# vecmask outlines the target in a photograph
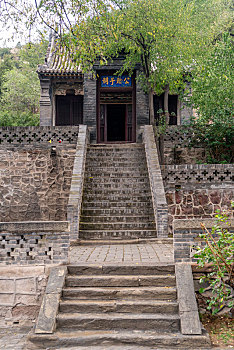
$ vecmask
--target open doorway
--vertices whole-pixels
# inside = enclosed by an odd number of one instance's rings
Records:
[[[125,104],[121,105],[122,104],[109,104],[111,105],[107,105],[107,141],[112,142],[125,141],[125,124],[126,106]]]

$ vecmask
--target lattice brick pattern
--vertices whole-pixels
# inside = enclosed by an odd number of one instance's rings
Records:
[[[165,133],[164,140],[165,143],[172,143],[178,147],[179,146],[189,146],[192,141],[194,136],[190,129],[188,127],[184,126],[170,126],[166,131]]]
[[[161,167],[163,176],[164,183],[170,183],[183,184],[186,182],[200,183],[204,182],[208,183],[215,182],[219,182],[232,183],[234,180],[234,165],[230,164],[219,164],[211,165],[170,165]]]
[[[79,127],[75,126],[56,127],[50,126],[52,127],[4,127],[0,128],[0,145],[29,145],[38,146],[42,145],[55,146],[63,145],[76,144],[78,135]]]
[[[19,234],[9,233],[0,233],[0,263],[4,262],[8,264],[26,264],[49,263],[64,261],[66,258],[69,244],[68,241],[69,238],[68,235],[62,233],[58,234],[50,233],[45,233],[40,233]]]

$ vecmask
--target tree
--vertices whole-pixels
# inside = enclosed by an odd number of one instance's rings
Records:
[[[190,104],[196,108],[199,119],[209,122],[216,118],[223,120],[231,120],[233,115],[233,99],[234,95],[233,91],[234,69],[233,61],[234,53],[233,42],[230,33],[225,33],[210,49],[208,53],[202,60],[198,60],[196,66],[191,70],[190,82],[192,90],[192,95],[188,95]]]
[[[96,11],[96,15],[91,15],[73,27],[69,34],[63,37],[65,43],[75,54],[76,60],[86,69],[92,69],[92,65],[95,60],[100,60],[100,64],[104,64],[114,56],[123,51],[127,54],[121,73],[125,70],[131,72],[137,64],[141,63],[142,71],[139,78],[145,91],[149,93],[150,107],[150,119],[152,124],[154,123],[153,92],[161,93],[166,92],[165,106],[167,106],[169,90],[177,93],[184,85],[184,73],[188,67],[194,65],[197,57],[205,56],[209,46],[222,29],[229,25],[226,6],[226,1],[209,1],[204,7],[204,1],[168,0],[159,1],[153,0],[115,2],[111,7],[109,2],[100,4]],[[166,112],[167,120],[169,118],[167,109]]]
[[[38,77],[36,72],[37,64],[43,60],[45,53],[47,42],[42,45],[38,44],[30,44],[26,45],[20,49],[11,50],[15,53],[11,53],[11,66],[8,65],[8,59],[4,59],[1,63],[0,68],[0,73],[2,66],[4,74],[2,76],[0,106],[0,125],[24,125],[26,124],[33,125],[32,123],[38,124],[39,101],[40,95],[40,86]]]
[[[192,90],[192,94],[187,94],[186,99],[186,103],[196,108],[197,114],[197,118],[192,122],[191,126],[196,132],[196,139],[200,141],[205,147],[207,155],[207,162],[212,163],[231,163],[233,159],[234,121],[233,116],[233,82],[234,78],[233,55],[233,43],[230,33],[224,33],[211,48],[206,56],[202,60],[198,60],[196,66],[191,70],[190,79],[190,85]]]
[[[230,12],[231,4],[230,0],[150,0],[78,0],[41,0],[39,4],[35,0],[36,8],[31,5],[19,16],[19,3],[9,0],[11,5],[11,12],[3,6],[3,11],[7,12],[5,18],[12,16],[18,20],[25,17],[29,29],[38,21],[52,29],[60,39],[60,44],[67,47],[71,54],[84,71],[90,71],[95,61],[100,60],[100,65],[104,64],[123,50],[127,56],[122,71],[126,70],[130,72],[141,62],[142,72],[138,78],[149,95],[150,103],[150,119],[152,124],[154,120],[153,105],[153,91],[160,93],[165,91],[168,97],[168,91],[177,92],[183,85],[183,73],[190,67],[196,64],[197,57],[205,56],[212,43],[223,30],[230,27]]]

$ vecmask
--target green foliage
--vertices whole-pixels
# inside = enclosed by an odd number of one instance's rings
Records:
[[[46,42],[42,44],[28,44],[21,48],[11,50],[11,52],[6,54],[0,64],[0,126],[20,126],[39,125],[39,120],[38,116],[39,110],[40,86],[38,77],[36,72],[37,64],[43,60],[47,46]]]
[[[39,104],[40,88],[38,77],[36,72],[29,67],[25,66],[22,70],[15,68],[8,72],[5,80],[2,85],[2,90],[1,103],[2,109],[6,111],[19,113],[25,112],[38,113],[39,108]]]
[[[206,163],[218,164],[225,163],[233,163],[233,157],[234,125],[234,121],[232,117],[223,118],[217,117],[213,117],[211,122],[207,123],[203,118],[193,120],[188,124],[188,128],[193,132],[193,137],[190,143],[190,147],[197,146],[201,146],[205,148],[206,152]]]
[[[7,126],[39,126],[40,122],[40,119],[38,114],[33,114],[29,112],[23,112],[18,114],[11,112],[1,112],[0,110],[0,127]]]
[[[212,292],[213,296],[209,299],[207,309],[211,311],[215,315],[225,304],[227,302],[229,307],[233,306],[232,292],[233,284],[233,270],[234,260],[233,256],[234,246],[234,235],[229,230],[222,227],[222,223],[228,224],[228,219],[227,214],[217,211],[216,219],[216,223],[212,228],[211,232],[202,224],[203,233],[199,236],[205,241],[205,247],[199,247],[197,253],[193,256],[199,260],[197,260],[198,266],[202,267],[209,262],[212,266],[212,271],[206,277],[202,277],[200,281],[208,280],[212,288]],[[201,288],[200,291],[201,293],[205,290]]]
[[[222,122],[226,123],[233,118],[233,106],[234,92],[233,88],[234,72],[233,60],[234,54],[233,41],[230,34],[226,33],[215,44],[210,47],[207,54],[201,59],[197,61],[191,72],[191,78],[190,76],[192,93],[192,95],[189,91],[186,97],[190,104],[197,110],[198,118],[207,124],[215,120],[215,123]]]
[[[7,53],[2,55],[2,59],[0,59],[0,98],[1,96],[2,89],[2,85],[4,81],[5,79],[6,81],[7,74],[9,71],[15,67],[15,63],[11,54],[10,54],[7,49]],[[4,50],[3,52],[5,52]]]
[[[139,77],[146,91],[152,89],[158,93],[162,93],[166,85],[169,84],[171,92],[177,91],[184,86],[183,74],[187,68],[194,64],[194,58],[204,56],[211,42],[223,27],[227,26],[227,1],[211,0],[202,6],[201,1],[193,0],[165,0],[161,1],[155,0],[150,1],[126,0],[124,1],[98,1],[97,6],[83,21],[81,20],[71,28],[71,32],[63,37],[63,41],[75,54],[75,58],[84,70],[91,70],[94,62],[99,59],[101,65],[105,65],[108,60],[122,52],[126,54],[123,70],[133,71],[137,64],[142,63],[142,71]]]
[[[234,121],[233,116],[233,100],[234,96],[233,83],[234,76],[233,57],[233,43],[230,34],[226,33],[213,45],[203,59],[198,60],[191,72],[190,80],[192,93],[188,92],[186,96],[187,104],[194,107],[197,112],[197,118],[189,125],[195,131],[195,136],[193,140],[194,144],[200,143],[206,148],[207,158],[207,163],[229,163],[233,162]]]

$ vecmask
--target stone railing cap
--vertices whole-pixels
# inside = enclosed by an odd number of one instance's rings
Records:
[[[27,233],[32,232],[69,232],[70,230],[70,226],[68,221],[28,221],[26,222],[0,222],[0,232],[9,232],[13,233],[20,232],[24,233],[23,232]]]
[[[174,220],[174,230],[177,229],[197,229],[201,228],[201,223],[202,223],[208,228],[210,228],[214,226],[216,220],[211,218],[212,219],[205,219],[200,218],[191,220],[190,219],[180,220],[178,219]],[[234,227],[234,219],[232,218],[231,218],[227,221],[231,224],[229,225],[228,225],[224,223],[221,224],[222,227]]]

